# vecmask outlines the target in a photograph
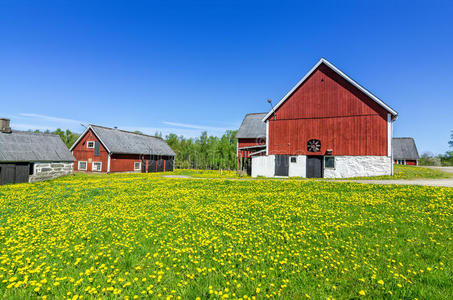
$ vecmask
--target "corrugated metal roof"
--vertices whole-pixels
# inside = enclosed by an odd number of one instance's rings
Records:
[[[266,113],[251,113],[246,115],[236,135],[236,138],[266,138],[266,126],[263,119]]]
[[[0,133],[0,162],[31,162],[44,161],[48,162],[73,161],[75,160],[73,156],[61,139],[58,135],[50,134],[26,132],[13,130],[12,133]]]
[[[414,139],[409,137],[405,137],[401,138],[393,138],[392,141],[392,145],[393,159],[398,160],[415,160],[419,159],[419,157],[416,145]]]
[[[170,148],[164,140],[158,137],[135,133],[127,131],[94,125],[90,125],[91,128],[107,149],[112,153],[135,154],[147,154],[156,155],[175,156],[175,152]]]

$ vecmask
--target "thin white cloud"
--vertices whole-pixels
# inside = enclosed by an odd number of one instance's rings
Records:
[[[77,124],[84,123],[81,121],[72,119],[64,118],[57,117],[44,115],[31,113],[20,113],[19,115],[24,117],[42,120],[45,121],[55,122],[62,123],[72,123]]]
[[[230,129],[231,128],[216,127],[199,125],[182,123],[172,122],[167,121],[163,121],[162,123],[170,126],[195,129],[205,130],[210,131],[208,130],[221,131],[225,131]]]

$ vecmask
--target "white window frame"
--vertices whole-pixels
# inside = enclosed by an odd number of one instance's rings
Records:
[[[102,170],[102,162],[97,161],[93,161],[92,164],[92,171],[95,172],[101,172]],[[100,165],[100,166],[99,170],[96,169],[95,171],[94,165],[95,167],[95,163],[99,163]]]
[[[324,155],[324,169],[330,169],[335,170],[336,165],[336,161],[335,156],[330,155],[326,155],[325,157]],[[326,167],[326,158],[333,158],[334,164],[334,166],[332,167]]]
[[[140,171],[142,166],[142,162],[134,162],[134,171]],[[139,164],[139,167],[137,168],[136,169],[136,164]]]
[[[289,158],[290,163],[297,163],[297,156],[290,156],[290,160]],[[295,162],[292,162],[292,159],[295,158]]]
[[[87,161],[78,161],[78,170],[81,171],[86,171],[87,169],[87,165],[88,165]],[[81,162],[82,163],[85,163],[85,167],[83,170],[80,166]]]
[[[87,147],[88,148],[92,149],[95,148],[95,141],[87,141],[87,145],[86,143]],[[89,143],[92,143],[92,147],[88,146],[91,144]]]

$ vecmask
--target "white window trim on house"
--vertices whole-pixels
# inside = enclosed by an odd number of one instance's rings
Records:
[[[141,162],[134,162],[134,171],[140,171],[141,169]],[[136,166],[138,163],[138,169]]]
[[[87,141],[87,148],[96,148],[95,147],[95,141]],[[92,146],[90,147],[90,145],[89,147],[90,143],[92,143]]]
[[[78,161],[78,170],[85,171],[87,170],[87,161]],[[81,163],[85,163],[85,168],[81,168]]]
[[[95,172],[101,172],[102,170],[102,162],[97,161],[93,161],[92,164],[92,171]],[[97,167],[95,170],[95,164],[97,164],[97,162],[100,166],[98,170]]]

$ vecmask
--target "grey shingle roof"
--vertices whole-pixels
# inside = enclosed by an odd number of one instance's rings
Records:
[[[407,137],[403,137],[405,138],[393,138],[392,141],[392,145],[393,159],[398,160],[415,160],[419,159],[419,157],[415,142],[413,138]]]
[[[262,120],[267,113],[251,113],[246,115],[236,135],[236,138],[257,138],[266,136],[266,125]]]
[[[0,133],[0,162],[36,162],[40,161],[53,162],[67,162],[75,160],[73,156],[61,139],[58,135],[50,134],[26,132],[13,130],[11,133]]]
[[[110,128],[94,125],[90,125],[94,132],[111,153],[136,154],[147,154],[156,155],[175,156],[175,152],[171,149],[163,139],[157,137],[141,134]]]

